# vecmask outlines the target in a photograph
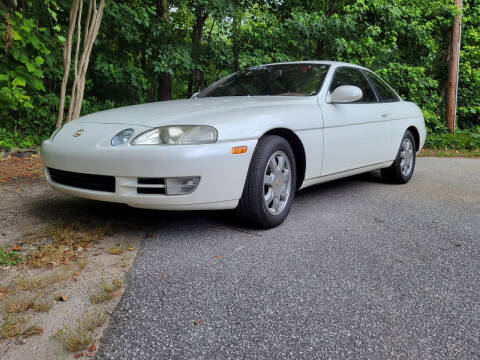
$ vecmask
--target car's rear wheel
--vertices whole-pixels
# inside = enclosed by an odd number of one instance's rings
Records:
[[[388,168],[381,170],[382,177],[388,182],[398,184],[406,184],[411,178],[414,171],[416,160],[416,148],[415,139],[412,133],[407,130],[403,138],[394,163]]]
[[[236,211],[238,215],[250,224],[263,228],[272,228],[282,223],[288,215],[294,196],[296,188],[296,167],[295,158],[290,145],[284,138],[273,135],[267,135],[260,139],[252,158],[243,193]]]

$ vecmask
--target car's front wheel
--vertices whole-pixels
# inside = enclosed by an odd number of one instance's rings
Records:
[[[381,170],[382,177],[388,182],[398,184],[406,184],[411,178],[415,169],[416,157],[416,146],[415,139],[412,133],[407,130],[403,138],[394,163],[388,168]]]
[[[295,194],[296,186],[296,167],[295,158],[290,145],[284,138],[273,135],[268,135],[261,138],[258,143],[252,158],[243,193],[236,211],[238,215],[249,223],[262,228],[272,228],[282,223],[288,215]]]

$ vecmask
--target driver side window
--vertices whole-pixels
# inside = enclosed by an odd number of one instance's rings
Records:
[[[356,103],[377,103],[377,98],[374,91],[365,77],[360,71],[354,68],[345,67],[341,67],[336,69],[329,89],[330,93],[334,91],[337,87],[347,85],[356,86],[362,90],[363,96],[360,100],[356,101]]]

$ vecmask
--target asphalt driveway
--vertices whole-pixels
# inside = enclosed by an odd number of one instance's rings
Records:
[[[401,186],[383,184],[376,172],[314,187],[298,193],[290,215],[283,225],[273,230],[257,231],[238,226],[227,214],[220,212],[172,213],[158,212],[153,217],[154,236],[147,238],[129,276],[129,285],[102,342],[97,359],[423,359],[479,359],[480,353],[480,160],[421,158],[417,164],[416,174],[409,184]]]

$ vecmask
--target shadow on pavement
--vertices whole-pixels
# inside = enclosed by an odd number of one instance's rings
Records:
[[[135,227],[147,230],[157,230],[161,228],[181,227],[194,224],[198,227],[224,226],[249,229],[236,218],[233,211],[171,211],[149,210],[133,208],[123,204],[111,203],[72,197],[67,195],[56,195],[51,197],[44,197],[34,200],[27,209],[29,216],[35,217],[41,222],[49,223],[54,222],[74,222],[87,225],[105,222],[111,222],[123,227]],[[370,183],[382,183],[381,177],[378,172],[372,172],[316,185],[296,192],[295,206],[308,206],[312,198],[320,200],[323,195],[333,192],[340,192],[357,191],[358,187]]]

